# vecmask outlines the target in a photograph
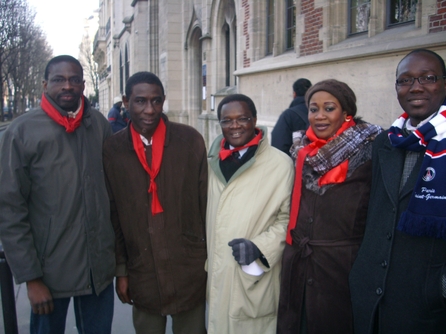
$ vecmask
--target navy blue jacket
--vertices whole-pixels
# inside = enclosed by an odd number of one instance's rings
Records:
[[[282,151],[290,156],[290,152],[289,151],[293,143],[292,136],[293,132],[307,129],[309,124],[308,121],[308,110],[306,106],[304,96],[299,96],[294,99],[292,103],[294,106],[287,109],[281,114],[272,132],[271,138],[271,145]]]

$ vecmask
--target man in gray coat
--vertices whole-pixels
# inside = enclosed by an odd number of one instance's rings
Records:
[[[104,140],[112,134],[108,121],[97,111],[91,108],[88,100],[83,95],[84,85],[82,65],[72,56],[59,56],[50,60],[46,67],[40,108],[34,109],[13,121],[4,134],[0,146],[0,235],[4,250],[17,284],[26,282],[30,303],[32,307],[30,333],[64,333],[66,314],[71,297],[74,297],[74,305],[78,333],[110,333],[113,313],[113,279],[115,268],[114,243],[114,232],[111,224],[109,204],[102,167],[102,147]]]
[[[437,54],[429,50],[419,49],[411,52],[402,59],[397,67],[395,88],[403,113],[387,132],[383,132],[374,142],[372,160],[373,164],[371,193],[364,239],[350,274],[350,282],[355,333],[360,334],[378,333],[433,334],[446,332],[446,182],[445,143],[446,115],[446,72],[444,60]]]

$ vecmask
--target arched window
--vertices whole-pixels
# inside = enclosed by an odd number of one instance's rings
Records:
[[[230,86],[230,76],[231,78],[230,65],[230,30],[229,26],[226,22],[223,27],[223,29],[225,37],[225,84],[226,86]]]

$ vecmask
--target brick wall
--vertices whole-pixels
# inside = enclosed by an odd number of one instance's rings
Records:
[[[250,48],[250,37],[249,33],[248,24],[250,17],[250,7],[248,1],[249,0],[242,0],[242,12],[244,12],[243,23],[243,30],[242,34],[244,38],[245,43],[243,53],[243,68],[250,67],[251,60],[248,56],[248,51]]]
[[[302,0],[301,5],[301,12],[304,16],[305,26],[305,30],[302,35],[302,43],[300,46],[300,56],[303,56],[315,54],[323,52],[323,46],[322,41],[319,40],[319,31],[323,25],[323,15],[322,8],[314,8],[314,0]]]
[[[437,13],[433,15],[429,16],[429,33],[433,33],[437,32],[446,31],[446,0],[445,1],[437,0]]]

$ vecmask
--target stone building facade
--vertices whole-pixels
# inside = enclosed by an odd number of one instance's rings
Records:
[[[99,29],[95,37],[93,54],[99,65],[100,79],[100,108],[105,114],[111,106],[113,97],[124,92],[126,78],[137,71],[146,70],[156,73],[165,85],[166,97],[165,111],[170,119],[191,125],[199,129],[208,144],[220,133],[216,115],[217,104],[227,94],[238,92],[250,96],[258,108],[258,123],[272,128],[281,112],[288,106],[292,98],[292,84],[297,78],[306,77],[314,83],[327,78],[335,78],[349,84],[355,91],[358,101],[358,116],[387,128],[401,112],[396,96],[394,86],[396,65],[403,55],[416,48],[430,48],[446,59],[446,1],[434,0],[306,0],[100,0]]]

